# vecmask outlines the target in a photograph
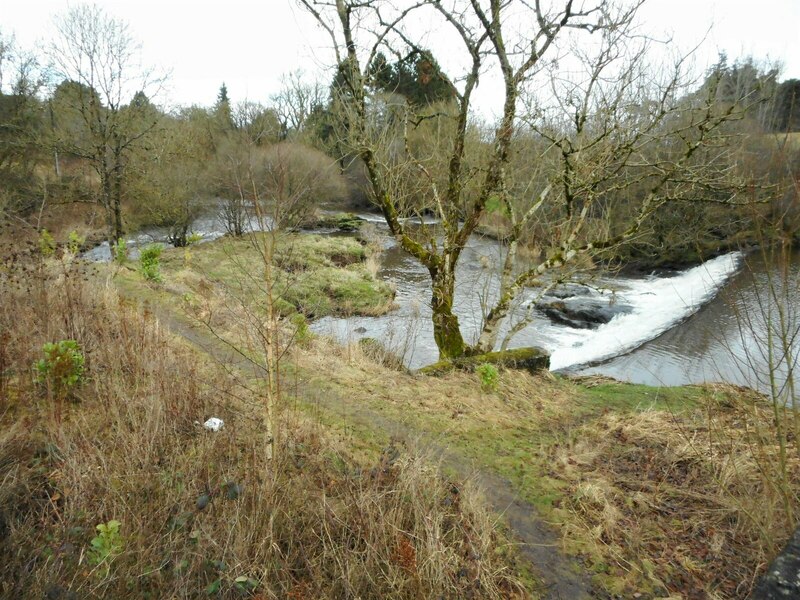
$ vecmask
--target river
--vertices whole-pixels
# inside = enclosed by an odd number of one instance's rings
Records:
[[[555,322],[538,310],[531,311],[529,324],[513,337],[509,347],[539,346],[551,353],[551,371],[605,375],[626,381],[656,385],[678,385],[722,380],[767,391],[771,383],[785,381],[787,372],[796,364],[800,347],[800,268],[800,260],[791,261],[794,266],[778,278],[776,270],[757,255],[731,253],[670,276],[629,277],[608,275],[592,279],[591,286],[578,288],[575,297],[562,293],[548,300],[595,305],[615,313],[609,322],[590,329]],[[377,339],[403,357],[411,370],[438,360],[431,324],[429,276],[425,268],[399,248],[379,215],[362,214],[385,249],[378,277],[395,285],[397,310],[379,317],[324,318],[311,323],[311,330],[347,343],[366,337]],[[503,247],[492,239],[473,236],[461,257],[456,276],[456,310],[466,341],[476,341],[485,310],[499,294],[499,269],[503,259]],[[224,234],[220,223],[212,216],[197,220],[194,229],[207,241]],[[768,356],[767,332],[772,332],[772,348],[781,330],[791,336],[786,356]],[[128,241],[133,253],[140,244],[164,240],[163,230],[149,229]],[[540,292],[529,289],[523,296],[512,319],[528,313],[527,306]],[[83,256],[93,260],[109,259],[108,246],[98,247]],[[783,297],[780,303],[769,297],[770,281]],[[774,379],[765,376],[769,363],[776,365]],[[782,320],[778,318],[777,306],[785,306]]]

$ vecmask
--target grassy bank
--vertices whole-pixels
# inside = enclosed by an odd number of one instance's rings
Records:
[[[0,597],[96,598],[280,597],[285,598],[391,597],[396,598],[483,597],[524,597],[514,571],[514,552],[469,484],[442,479],[426,461],[400,448],[379,449],[319,420],[287,409],[277,459],[266,460],[259,381],[231,371],[169,334],[151,312],[120,298],[106,280],[67,262],[4,264],[0,284]],[[210,415],[225,420],[220,432],[206,431],[201,425]],[[46,342],[72,341],[46,350]]]
[[[101,269],[124,295],[143,301],[158,315],[167,310],[188,326],[196,326],[216,340],[222,340],[236,355],[245,356],[254,364],[263,365],[267,332],[265,328],[265,266],[262,254],[265,237],[255,234],[236,239],[228,237],[182,249],[164,249],[159,259],[158,281],[148,280],[139,261],[101,265]],[[301,234],[282,234],[274,237],[275,251],[272,266],[274,305],[283,324],[278,330],[274,341],[280,352],[308,335],[308,319],[327,316],[379,315],[393,308],[394,289],[376,278],[380,258],[378,248],[363,243],[354,237]]]
[[[743,598],[790,533],[794,518],[782,501],[768,467],[778,450],[767,403],[746,390],[718,387],[651,388],[596,379],[581,382],[503,370],[495,387],[483,385],[478,374],[452,373],[439,377],[426,377],[386,368],[379,351],[359,345],[342,348],[318,338],[293,347],[289,371],[301,391],[297,405],[332,426],[348,428],[348,415],[361,410],[371,411],[374,428],[359,426],[349,430],[366,444],[374,443],[382,419],[403,424],[439,446],[449,447],[481,469],[502,476],[559,531],[563,550],[582,559],[601,591],[619,595]],[[174,302],[183,293],[169,282],[202,275],[231,285],[240,270],[227,270],[219,264],[234,254],[229,247],[210,245],[207,254],[187,261],[176,254],[166,260],[162,295],[173,297],[173,308],[193,311],[187,303]],[[347,260],[335,248],[343,238],[303,238],[292,245],[292,253],[278,259],[287,273],[310,273],[364,264],[357,245]],[[797,463],[789,461],[788,493],[796,498],[800,488]],[[132,293],[148,294],[153,290],[135,279],[123,278]],[[335,411],[320,405],[318,398],[337,399]]]
[[[388,284],[375,278],[379,258],[374,248],[363,244],[354,237],[301,234],[283,234],[276,237],[274,267],[276,305],[283,315],[299,313],[309,318],[317,318],[330,315],[379,315],[393,308],[394,291]],[[262,302],[264,291],[264,263],[257,244],[249,235],[238,239],[227,237],[181,249],[164,249],[159,260],[162,284],[151,286],[151,292],[167,302],[178,300],[187,305],[196,307],[216,303],[255,306]],[[126,267],[116,270],[118,284],[128,289],[140,289],[144,279],[137,263],[131,260]]]
[[[792,533],[792,521],[773,485],[777,483],[774,472],[767,474],[779,450],[771,420],[771,407],[764,399],[746,390],[722,386],[654,388],[595,379],[574,381],[513,371],[502,372],[495,390],[485,390],[477,374],[452,373],[438,379],[388,371],[360,354],[357,346],[339,354],[320,340],[321,347],[305,356],[311,387],[346,395],[350,402],[402,421],[512,482],[520,496],[538,508],[546,520],[558,526],[564,550],[583,559],[600,590],[618,596],[746,598],[755,580]],[[793,459],[789,467],[791,494],[800,493],[800,465]]]

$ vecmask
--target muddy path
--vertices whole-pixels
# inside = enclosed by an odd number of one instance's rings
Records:
[[[558,532],[538,514],[536,508],[519,497],[508,480],[488,470],[479,468],[469,459],[446,445],[443,441],[362,405],[328,389],[323,394],[298,375],[297,394],[325,411],[357,426],[379,432],[410,449],[418,450],[428,456],[444,470],[455,474],[460,478],[475,481],[493,510],[504,517],[518,543],[521,557],[529,562],[543,587],[539,592],[543,598],[555,600],[577,600],[596,597],[589,576],[577,561],[561,552]],[[162,325],[222,366],[230,373],[248,379],[262,377],[266,374],[263,368],[222,341],[208,328],[198,323],[193,323],[163,305],[154,305],[148,302],[147,309]]]

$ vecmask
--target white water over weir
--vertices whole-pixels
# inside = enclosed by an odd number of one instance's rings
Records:
[[[618,279],[616,283],[619,289],[617,296],[633,308],[630,313],[617,315],[611,321],[595,330],[585,330],[566,327],[554,336],[554,343],[548,349],[551,353],[551,370],[561,370],[576,366],[599,362],[628,352],[651,340],[688,318],[714,297],[741,265],[742,253],[734,252],[713,259],[672,277],[651,277],[643,279]]]

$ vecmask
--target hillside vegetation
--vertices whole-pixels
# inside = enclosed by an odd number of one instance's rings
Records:
[[[324,426],[319,420],[296,411],[286,415],[280,464],[266,462],[258,380],[233,374],[169,333],[150,312],[119,297],[112,282],[77,263],[54,261],[17,262],[3,266],[0,298],[0,595],[4,597],[100,598],[229,597],[519,597],[526,595],[515,573],[513,549],[470,485],[444,479],[425,460],[405,449],[360,442],[340,428]],[[223,419],[225,428],[214,434],[201,425],[211,415]],[[44,344],[74,339],[59,352],[43,352]],[[81,355],[80,369],[71,357]],[[42,360],[53,368],[37,368]]]

